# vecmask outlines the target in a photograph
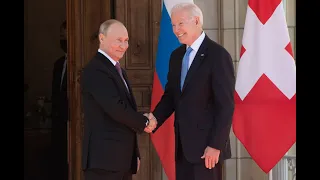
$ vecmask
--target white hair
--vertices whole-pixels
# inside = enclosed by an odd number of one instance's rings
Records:
[[[100,25],[99,30],[99,35],[100,33],[106,35],[107,35],[107,33],[111,25],[118,23],[123,25],[123,23],[115,19],[111,19],[107,20]]]
[[[173,7],[171,10],[171,16],[175,11],[180,10],[184,10],[188,12],[190,12],[191,16],[198,16],[200,21],[200,25],[203,26],[203,14],[201,10],[196,4],[192,3],[179,3],[174,6]]]

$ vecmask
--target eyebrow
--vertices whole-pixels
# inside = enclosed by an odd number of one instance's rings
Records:
[[[118,37],[117,40],[121,40],[122,38],[123,37]],[[129,36],[128,38],[125,38],[125,40],[129,40]]]

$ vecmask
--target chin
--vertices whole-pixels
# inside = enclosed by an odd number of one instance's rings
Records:
[[[186,44],[187,43],[183,40],[178,39],[180,40],[178,41],[182,44]]]
[[[186,40],[183,36],[183,38],[178,38],[179,42],[183,44],[186,44]]]
[[[183,42],[183,38],[181,38],[177,37],[180,43]]]

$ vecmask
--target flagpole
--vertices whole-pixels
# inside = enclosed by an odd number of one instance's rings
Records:
[[[240,165],[241,161],[240,157],[241,155],[240,146],[240,142],[237,138],[236,140],[236,178],[237,180],[241,180],[241,163]]]
[[[269,171],[269,179],[267,180],[273,180],[272,169]]]
[[[236,139],[236,178],[237,180],[241,180],[241,157],[241,153],[240,146],[241,148],[241,143],[237,137],[235,135]],[[239,3],[234,3],[234,26],[236,27],[240,27],[240,19],[238,15],[239,13]],[[235,46],[236,55],[237,54],[241,55],[240,54],[239,49],[238,50],[237,44],[239,44],[240,38],[240,33],[237,29],[235,32],[236,41]],[[218,9],[222,9],[222,0],[220,0],[220,8]],[[235,74],[237,77],[237,72],[236,74],[237,68],[235,68]],[[219,39],[221,39],[220,37],[219,35]],[[235,61],[234,63],[236,63]]]
[[[163,1],[165,0],[161,0],[161,11],[162,13],[163,5]]]

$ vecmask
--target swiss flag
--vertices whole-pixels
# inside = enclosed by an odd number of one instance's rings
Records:
[[[249,0],[248,4],[238,71],[237,73],[235,99],[235,108],[233,120],[233,130],[236,136],[244,146],[253,159],[262,170],[267,173],[275,166],[296,141],[296,69],[286,22],[283,5],[281,0]]]

